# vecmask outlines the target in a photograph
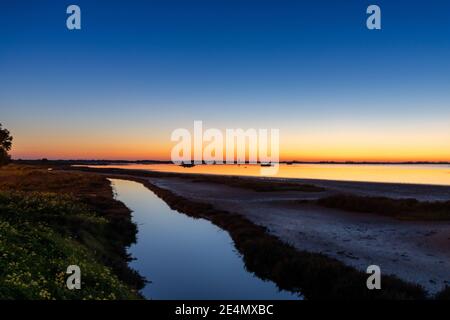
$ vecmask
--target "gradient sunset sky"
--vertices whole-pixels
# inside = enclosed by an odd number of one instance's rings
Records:
[[[170,135],[174,129],[182,127],[193,130],[193,120],[203,120],[205,127],[226,128],[280,128],[281,158],[288,160],[450,161],[450,1],[247,1],[243,0],[175,1],[168,0],[154,1],[29,1],[1,1],[0,19],[0,121],[14,136],[13,158],[90,159],[169,159],[171,146]],[[66,7],[71,4],[80,5],[82,12],[82,31],[69,31],[66,27]],[[366,7],[377,3],[382,9],[382,31],[369,31],[366,27]]]

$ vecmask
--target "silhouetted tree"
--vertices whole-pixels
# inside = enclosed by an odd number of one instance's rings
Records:
[[[10,161],[10,157],[8,153],[11,150],[13,137],[11,136],[9,131],[7,129],[3,129],[1,123],[0,124],[0,165],[4,165]]]

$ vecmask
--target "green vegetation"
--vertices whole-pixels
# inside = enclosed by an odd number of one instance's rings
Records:
[[[349,211],[378,214],[404,220],[450,220],[450,201],[440,202],[422,202],[415,199],[395,199],[384,197],[374,197],[360,196],[343,194],[322,198],[316,201],[318,204],[326,207],[335,208]]]
[[[104,218],[98,217],[84,206],[75,202],[67,196],[45,193],[0,192],[0,251],[2,255],[0,262],[0,299],[127,299],[137,297],[113,273],[111,269],[99,263],[88,249],[76,240],[76,230],[88,230],[103,229],[108,221]],[[66,277],[65,270],[71,263],[80,266],[82,273],[82,290],[68,290],[65,281]]]
[[[126,265],[129,260],[125,248],[135,240],[136,226],[131,222],[128,208],[113,199],[110,185],[106,178],[97,175],[49,171],[45,168],[9,165],[0,170],[0,299],[133,299],[140,298],[137,292],[144,284],[143,279]],[[82,290],[68,290],[66,286],[66,270],[69,265],[78,265],[81,269]]]
[[[2,124],[0,122],[0,166],[6,164],[10,162],[10,157],[8,153],[12,146],[12,141],[13,139],[8,130],[2,128]]]

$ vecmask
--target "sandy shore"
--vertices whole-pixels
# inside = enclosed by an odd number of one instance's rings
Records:
[[[361,195],[384,196],[395,198],[415,198],[421,200],[450,200],[450,188],[437,186],[348,182],[313,180],[305,181],[315,185],[325,187],[328,191],[318,193],[294,191],[272,192],[258,192],[205,181],[193,182],[189,179],[172,177],[148,178],[151,183],[192,200],[212,204],[215,208],[240,213],[256,224],[264,226],[272,233],[284,241],[301,250],[324,253],[360,270],[365,270],[371,264],[379,265],[383,274],[393,274],[404,280],[422,285],[432,295],[450,284],[450,222],[407,222],[377,215],[354,213],[325,208],[310,204],[300,204],[292,200],[314,199],[338,192],[343,192]]]

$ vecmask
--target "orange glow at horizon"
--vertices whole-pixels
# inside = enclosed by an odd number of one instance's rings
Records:
[[[94,159],[117,160],[141,160],[145,159],[158,160],[170,160],[170,156],[172,145],[156,143],[150,144],[138,143],[127,145],[114,145],[89,143],[89,145],[67,144],[55,144],[51,146],[45,145],[22,145],[18,144],[13,149],[11,154],[14,159],[39,159],[43,158],[54,159]],[[440,147],[432,148],[412,148],[404,147],[392,148],[386,147],[358,148],[331,146],[302,147],[299,143],[299,147],[294,149],[280,148],[280,161],[356,161],[391,162],[414,161],[427,161],[431,162],[450,161],[450,148],[445,149]]]
[[[447,126],[428,124],[426,128],[418,127],[403,128],[389,127],[382,130],[367,129],[347,126],[345,129],[327,126],[302,129],[292,128],[280,129],[280,161],[356,161],[401,162],[411,161],[450,162],[450,131]],[[16,129],[13,133],[14,139],[11,154],[14,159],[74,159],[141,160],[149,159],[160,160],[170,160],[171,150],[177,143],[170,141],[171,130],[164,128],[148,132],[140,127],[113,133],[107,128],[93,128],[78,132],[60,127],[48,128],[41,131],[28,128]],[[208,145],[205,141],[203,147]]]

